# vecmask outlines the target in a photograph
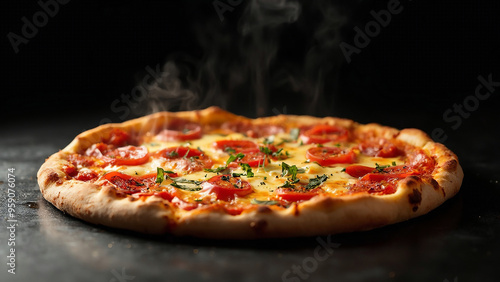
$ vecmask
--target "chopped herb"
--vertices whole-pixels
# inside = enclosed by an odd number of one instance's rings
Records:
[[[174,158],[174,157],[178,157],[179,155],[176,151],[172,151],[166,154],[169,155],[167,156]]]
[[[392,166],[396,166],[396,162],[394,160],[392,163]]]
[[[203,201],[203,199],[196,199],[193,201],[199,202]]]
[[[341,172],[345,172],[346,170],[345,166],[341,171]]]
[[[231,177],[227,175],[223,175],[220,179],[224,181],[228,181],[229,183],[230,178]]]
[[[170,178],[174,181],[178,183],[187,183],[191,184],[200,185],[202,182],[201,181],[185,179],[183,178]]]
[[[262,178],[265,180],[267,180],[267,177],[265,176]]]
[[[299,145],[302,146],[304,144],[302,140],[300,140]]]
[[[328,176],[324,174],[324,175],[321,176],[317,175],[316,178],[309,179],[309,182],[305,188],[307,189],[311,189],[315,188],[319,186],[323,183],[328,179]]]
[[[199,185],[195,185],[191,184],[183,185],[179,184],[175,181],[170,184],[170,185],[174,187],[182,190],[191,191],[198,191],[202,189]]]
[[[203,153],[204,152],[198,145],[197,150],[198,150]]]
[[[380,166],[378,163],[375,163],[376,167],[374,168],[378,171],[377,172],[383,173],[385,168],[387,168],[391,166],[389,165]]]
[[[265,154],[267,155],[271,155],[273,152],[267,147],[259,146],[259,150]]]
[[[251,204],[255,204],[268,205],[276,205],[281,204],[277,201],[274,201],[260,200],[254,198],[254,199],[251,200]]]
[[[165,172],[163,168],[157,167],[157,177],[155,182],[161,184],[164,180],[164,178]],[[168,175],[167,176],[168,178]]]
[[[324,147],[323,144],[317,144],[317,147]]]
[[[187,158],[188,155],[190,151],[190,149],[188,149],[184,156],[183,157],[183,158]]]
[[[221,166],[215,169],[204,169],[204,171],[208,172],[217,173],[217,174],[221,172],[226,170],[228,165],[232,162],[236,160],[241,160],[245,155],[241,153],[236,154],[238,155],[232,155],[231,153],[227,161],[226,159],[226,164],[225,166]]]
[[[275,137],[276,136],[272,135],[266,138],[264,138],[263,143],[267,145],[273,144],[275,139]]]
[[[239,163],[239,164],[241,167],[245,172],[247,177],[254,177],[254,174],[251,167],[246,163]]]
[[[228,147],[227,147],[223,150],[226,152],[231,154],[236,152],[235,149]]]
[[[278,186],[278,188],[295,188],[295,186],[287,180],[286,180],[284,184],[282,186]]]
[[[294,128],[290,130],[290,138],[295,141],[298,139],[300,131],[298,128]]]
[[[293,165],[291,166],[284,162],[283,161],[281,165],[282,169],[282,173],[281,175],[282,177],[288,175],[293,176],[291,177],[292,181],[296,180],[296,176],[298,172],[298,169],[296,165]]]
[[[261,185],[266,185],[266,183],[264,182],[260,182]]]
[[[339,148],[340,146],[341,148],[341,144],[340,143],[336,143],[334,146]]]

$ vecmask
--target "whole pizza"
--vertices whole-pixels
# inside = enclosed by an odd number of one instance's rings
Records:
[[[407,220],[428,213],[458,192],[463,178],[463,172],[455,154],[441,144],[433,142],[424,132],[416,129],[399,130],[375,124],[360,124],[350,120],[331,117],[320,118],[308,116],[283,115],[253,119],[237,116],[214,106],[200,111],[162,112],[117,124],[106,124],[80,134],[67,147],[48,158],[38,171],[38,181],[43,197],[60,210],[90,223],[154,234],[165,233],[210,238],[248,239],[253,238],[313,236],[367,230]]]

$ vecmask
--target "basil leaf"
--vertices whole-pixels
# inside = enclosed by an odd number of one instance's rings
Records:
[[[296,141],[298,139],[300,131],[298,128],[294,128],[290,130],[290,136],[292,140]]]
[[[281,203],[277,201],[273,201],[259,200],[254,198],[254,199],[251,200],[251,204],[255,204],[270,205],[277,205]]]
[[[324,174],[324,175],[321,176],[317,175],[316,178],[309,179],[309,182],[305,188],[308,189],[312,189],[317,187],[324,183],[328,178],[328,176]]]

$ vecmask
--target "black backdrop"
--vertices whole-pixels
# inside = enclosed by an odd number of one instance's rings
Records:
[[[4,82],[2,116],[19,119],[53,114],[68,117],[96,112],[97,122],[120,121],[145,113],[140,111],[128,113],[116,110],[123,102],[111,105],[124,94],[130,94],[142,77],[147,74],[146,67],[155,68],[170,60],[188,60],[187,72],[193,74],[205,68],[204,79],[197,86],[200,93],[209,92],[215,97],[188,107],[175,104],[168,108],[173,110],[202,107],[212,104],[220,105],[234,112],[250,116],[269,115],[278,113],[332,115],[356,119],[362,122],[376,121],[398,127],[417,126],[431,133],[433,128],[440,127],[454,134],[458,112],[445,119],[442,115],[455,104],[462,104],[477,89],[479,75],[500,82],[500,27],[497,13],[499,4],[494,1],[417,1],[403,0],[399,2],[400,13],[392,15],[390,23],[379,31],[364,48],[350,56],[351,62],[347,62],[338,46],[340,41],[355,46],[355,26],[364,29],[374,18],[373,13],[387,8],[389,1],[315,1],[302,1],[300,17],[294,22],[282,24],[260,34],[262,38],[245,39],[241,34],[242,22],[250,1],[96,1],[89,3],[74,0],[58,6],[57,10],[27,43],[18,44],[18,53],[11,42],[12,33],[21,36],[25,17],[32,23],[34,15],[44,9],[35,1],[2,1],[2,62]],[[496,116],[498,90],[477,105],[469,99],[474,110],[466,118],[460,117],[464,125],[484,122]],[[260,67],[266,71],[262,76],[265,98],[257,98],[252,71]],[[231,86],[231,73],[238,70],[239,64],[248,71],[240,73],[240,87]],[[278,46],[275,56],[267,54],[265,42],[275,42]],[[343,19],[338,29],[334,29],[336,16],[328,13],[332,6]],[[221,87],[212,90],[207,79],[211,72],[213,80],[220,80]],[[283,68],[295,78],[281,83]],[[231,7],[222,13],[222,22],[214,3],[221,9]],[[434,124],[418,122],[424,116]],[[212,74],[209,60],[215,61]],[[271,58],[272,62],[266,65],[265,58]],[[261,102],[265,109],[257,110]],[[315,92],[315,84],[322,86]]]

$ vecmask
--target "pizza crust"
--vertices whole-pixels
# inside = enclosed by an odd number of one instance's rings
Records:
[[[43,197],[62,211],[91,223],[146,233],[157,234],[170,233],[181,236],[185,235],[210,238],[251,239],[258,238],[312,236],[367,230],[403,221],[428,213],[456,194],[459,190],[463,177],[463,172],[454,153],[441,144],[435,143],[422,131],[415,129],[398,130],[376,124],[361,125],[350,120],[329,117],[325,118],[284,115],[253,120],[232,114],[212,106],[206,110],[174,113],[163,112],[121,123],[103,125],[78,135],[66,148],[47,159],[38,172],[38,181]],[[180,118],[199,123],[206,128],[217,128],[226,121],[243,122],[266,125],[275,125],[286,124],[292,126],[314,125],[320,123],[343,126],[360,135],[376,133],[379,137],[394,138],[421,148],[437,162],[431,178],[422,179],[416,176],[410,176],[399,182],[396,193],[382,196],[363,194],[346,195],[337,197],[317,196],[310,200],[296,204],[286,209],[280,210],[265,206],[247,210],[238,215],[230,215],[215,207],[211,207],[189,211],[179,211],[167,201],[155,196],[138,199],[117,196],[112,188],[67,178],[62,169],[68,162],[65,158],[72,153],[81,153],[93,144],[109,137],[111,130],[119,127],[138,137],[161,130],[168,121],[175,118]]]

